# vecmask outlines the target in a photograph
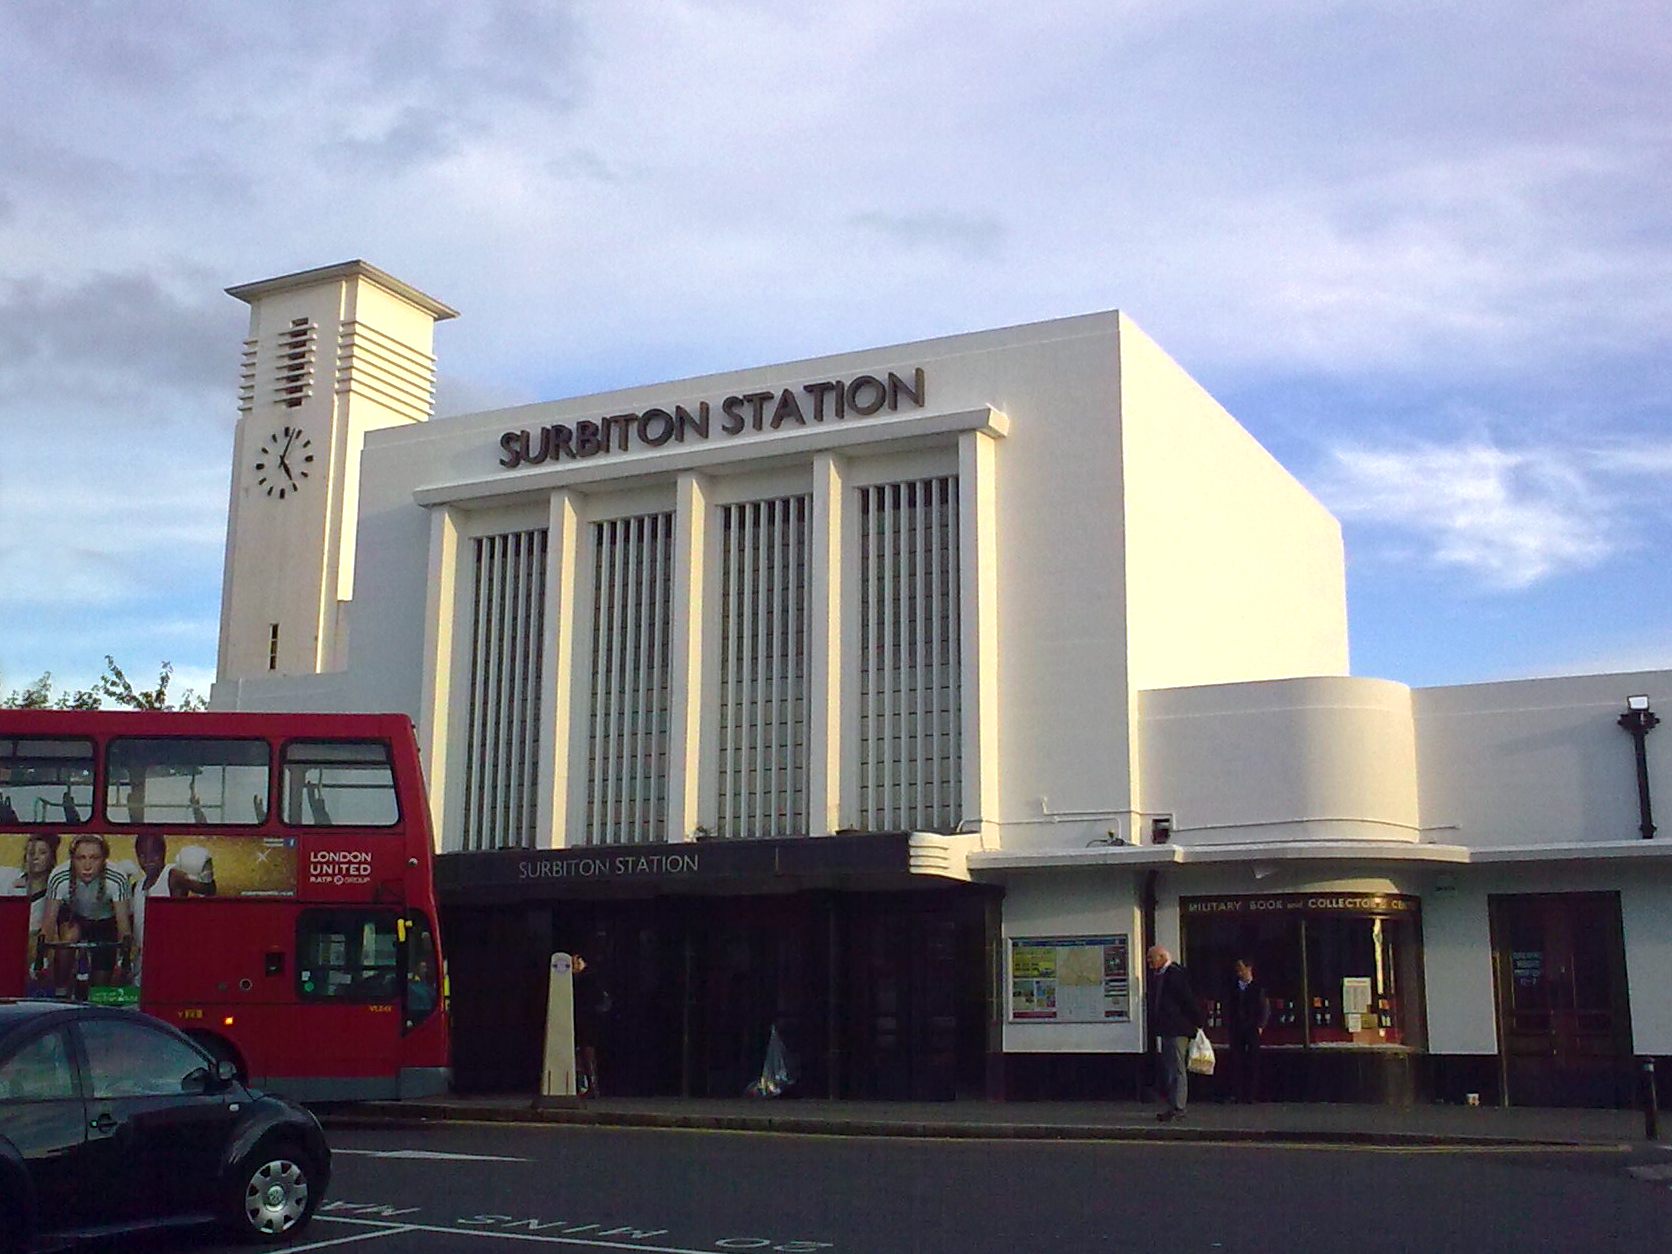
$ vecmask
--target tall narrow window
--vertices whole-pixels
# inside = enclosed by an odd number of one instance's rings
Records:
[[[268,667],[269,671],[275,671],[277,667],[279,638],[279,623],[270,624]]]
[[[542,528],[475,538],[474,545],[474,592],[464,779],[463,849],[472,850],[533,846],[536,830],[547,532]]]
[[[649,513],[632,518],[613,518],[592,526],[592,680],[587,748],[587,844],[638,844],[667,840],[667,736],[670,713],[669,693],[674,581],[674,514]]]
[[[806,732],[807,711],[808,557],[811,498],[803,495],[727,506],[721,511],[722,569],[717,837],[761,838],[808,835]]]
[[[859,489],[860,567],[859,642],[860,818],[869,830],[954,831],[962,818],[961,668],[958,480],[954,476],[867,486]]]
[[[670,717],[672,564],[674,516],[671,512],[608,520],[593,525],[593,617],[585,840],[588,845],[667,841],[668,740]]]

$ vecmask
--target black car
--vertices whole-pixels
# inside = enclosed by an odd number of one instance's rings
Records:
[[[284,1099],[251,1091],[236,1080],[232,1062],[217,1062],[177,1030],[138,1011],[56,1001],[0,999],[0,1252],[151,1227],[217,1222],[251,1241],[287,1240],[307,1225],[329,1182],[330,1153],[318,1123],[308,1111]]]

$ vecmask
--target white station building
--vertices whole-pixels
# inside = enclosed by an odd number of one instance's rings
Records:
[[[408,711],[419,728],[436,828],[462,1087],[534,1087],[549,952],[581,951],[594,969],[581,1009],[609,1093],[734,1095],[757,1074],[774,1025],[796,1058],[800,1092],[857,1097],[1131,1097],[1146,1084],[1143,949],[1159,942],[1183,957],[1215,1030],[1234,959],[1250,958],[1273,1004],[1263,1079],[1269,1097],[1627,1104],[1642,1056],[1672,1056],[1672,839],[1654,839],[1649,788],[1672,781],[1672,734],[1648,734],[1672,694],[1672,671],[1422,688],[1349,675],[1343,546],[1338,521],[1123,313],[1095,314],[432,421],[434,327],[454,310],[367,264],[351,262],[230,289],[252,309],[234,454],[216,707]]]

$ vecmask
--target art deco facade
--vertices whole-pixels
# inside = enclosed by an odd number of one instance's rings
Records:
[[[1616,1100],[1632,1053],[1672,1054],[1672,1008],[1638,991],[1672,956],[1672,873],[1661,842],[1641,840],[1630,741],[1615,723],[1628,695],[1672,698],[1672,674],[1598,676],[1422,691],[1349,674],[1342,539],[1336,521],[1128,318],[1111,312],[425,422],[432,323],[453,311],[373,268],[354,263],[232,290],[252,305],[252,370],[237,449],[217,704],[250,708],[405,709],[419,724],[442,849],[462,1079],[485,1085],[531,1083],[545,954],[567,946],[595,956],[611,990],[607,1032],[618,1092],[740,1092],[776,1023],[816,1093],[915,1096],[1131,1093],[1142,1080],[1142,947],[1166,942],[1192,965],[1211,1015],[1234,956],[1253,956],[1279,1008],[1270,1035],[1273,1087],[1318,1096],[1480,1091],[1517,1100]],[[333,389],[264,391],[263,355],[290,363],[296,326],[337,343]],[[285,427],[330,450],[331,491],[265,491]],[[1650,777],[1664,777],[1669,750],[1649,738]],[[313,644],[292,656],[290,615]]]

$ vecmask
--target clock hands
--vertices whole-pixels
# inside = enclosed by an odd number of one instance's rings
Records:
[[[277,495],[282,499],[287,493],[299,490],[300,479],[309,477],[308,465],[315,459],[310,451],[312,441],[304,436],[302,427],[283,427],[283,442],[278,431],[274,431],[267,442],[262,444],[261,457],[273,459],[273,469],[270,473],[265,462],[258,462],[255,468],[259,475],[258,485],[266,488],[267,496]],[[293,451],[297,453],[300,462],[294,464],[289,460]],[[269,483],[269,472],[274,481]],[[283,479],[278,478],[282,471]]]

